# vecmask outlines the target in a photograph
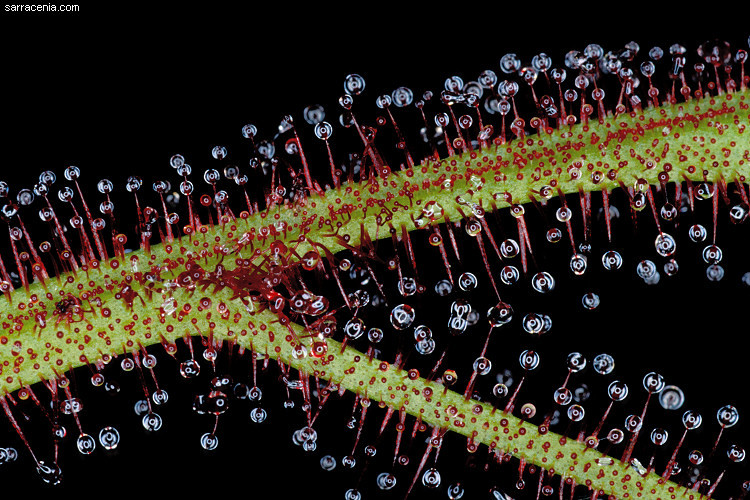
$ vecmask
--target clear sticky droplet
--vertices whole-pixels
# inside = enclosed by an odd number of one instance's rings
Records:
[[[62,470],[56,462],[49,464],[43,461],[39,461],[37,464],[37,472],[45,483],[53,485],[59,485],[62,479]]]
[[[401,304],[396,306],[391,310],[390,317],[391,326],[398,330],[403,330],[411,326],[415,318],[415,311],[409,304]]]
[[[560,387],[555,390],[553,400],[554,398],[555,403],[562,406],[566,406],[572,402],[573,395],[571,391],[566,387]]]
[[[436,342],[433,338],[424,339],[416,342],[415,349],[419,354],[424,355],[428,355],[434,352],[436,346]]]
[[[717,410],[717,420],[719,424],[722,428],[728,428],[736,425],[739,420],[739,413],[736,407],[730,405],[726,405]]]
[[[551,228],[547,231],[546,236],[548,242],[553,243],[557,243],[561,241],[563,235],[562,231],[558,228]]]
[[[742,462],[745,458],[746,454],[745,449],[735,444],[731,444],[727,451],[727,456],[730,461],[737,463]]]
[[[643,381],[643,386],[648,392],[652,394],[661,392],[664,388],[665,384],[663,376],[655,372],[650,372],[644,376]]]
[[[15,462],[18,457],[18,453],[16,449],[12,447],[7,447],[5,448],[0,448],[0,464],[7,463]]]
[[[500,248],[501,253],[504,258],[512,258],[518,255],[520,248],[518,243],[514,239],[506,239],[501,243]]]
[[[617,428],[613,428],[608,432],[607,439],[611,444],[617,444],[621,443],[624,439],[625,435],[623,431]]]
[[[200,365],[198,361],[192,358],[185,361],[180,364],[180,373],[182,377],[186,379],[191,378],[197,377],[200,372]]]
[[[602,264],[605,269],[609,271],[616,270],[620,269],[622,265],[623,261],[622,257],[620,253],[614,250],[609,250],[602,255]]]
[[[353,96],[360,95],[364,91],[365,87],[365,79],[361,75],[357,74],[350,74],[345,77],[344,85],[344,89],[346,93]]]
[[[536,406],[532,403],[526,403],[521,407],[520,412],[522,417],[528,419],[533,418],[536,414]]]
[[[697,185],[695,191],[696,199],[701,200],[707,200],[713,197],[714,191],[714,186],[706,182],[702,182]]]
[[[712,264],[706,267],[706,276],[709,281],[717,282],[723,279],[725,272],[723,267],[717,264]]]
[[[608,394],[610,398],[614,401],[620,401],[624,400],[627,396],[629,391],[627,384],[621,381],[615,380],[609,384],[608,389]]]
[[[324,141],[329,139],[333,134],[333,128],[331,124],[325,121],[322,121],[315,124],[314,128],[314,132],[317,138]]]
[[[648,471],[641,463],[638,459],[634,458],[633,457],[630,461],[630,466],[640,475],[644,477],[647,475]]]
[[[465,232],[470,236],[475,237],[481,233],[482,229],[481,223],[475,218],[473,217],[467,221],[465,225]]]
[[[393,104],[398,107],[405,107],[410,105],[413,101],[413,93],[411,89],[401,86],[403,87],[399,87],[392,92],[391,97]]]
[[[555,289],[555,281],[551,274],[545,271],[542,271],[535,274],[532,278],[531,283],[534,290],[540,293],[547,293]]]
[[[675,276],[679,270],[679,266],[678,262],[674,259],[670,259],[664,263],[664,271],[667,276]]]
[[[441,483],[441,476],[439,472],[436,468],[431,468],[426,470],[422,476],[422,481],[423,485],[429,488],[434,489],[439,487]]]
[[[222,146],[215,146],[214,148],[213,146],[211,153],[213,158],[219,160],[226,158],[228,154],[228,151],[226,147]]]
[[[513,500],[513,498],[511,497],[497,486],[493,486],[489,491],[491,500]],[[550,496],[553,490],[550,487],[549,492]],[[544,488],[542,488],[542,492],[544,493]]]
[[[627,431],[633,433],[638,432],[642,427],[642,420],[640,416],[634,414],[630,414],[632,415],[627,416],[624,423],[624,426]]]
[[[505,384],[501,383],[497,383],[493,388],[493,396],[499,399],[501,399],[507,396],[509,392],[509,389]]]
[[[432,332],[430,328],[424,325],[418,325],[414,330],[414,337],[416,341],[422,341],[420,340],[430,339],[433,337]]]
[[[370,328],[367,333],[368,341],[374,343],[378,343],[383,340],[384,336],[384,332],[379,328]]]
[[[255,407],[250,412],[250,418],[253,423],[260,423],[264,422],[267,418],[267,414],[266,410],[260,407]]]
[[[574,253],[571,257],[569,265],[572,272],[577,276],[581,276],[586,272],[587,266],[587,258],[584,254],[578,253]]]
[[[668,439],[669,434],[667,430],[663,428],[654,428],[650,434],[650,438],[652,443],[657,446],[661,446],[665,444]]]
[[[366,328],[364,322],[361,318],[355,316],[349,320],[347,322],[344,326],[344,331],[347,336],[351,339],[357,339],[365,333]]]
[[[703,225],[699,224],[695,224],[690,227],[688,233],[689,237],[693,242],[697,243],[702,242],[706,240],[708,234],[706,229]]]
[[[78,451],[82,454],[86,454],[87,455],[92,453],[96,447],[96,442],[93,437],[85,433],[81,433],[77,439],[76,443]]]
[[[136,415],[141,416],[145,415],[148,411],[149,409],[149,405],[147,400],[143,399],[137,401],[134,405],[134,411]]]
[[[569,407],[568,406],[567,415],[570,420],[574,422],[578,422],[582,420],[585,416],[585,410],[580,404],[574,404]]]
[[[507,74],[511,74],[516,72],[520,69],[521,65],[521,61],[515,53],[507,53],[501,57],[500,62],[500,67],[503,72]]]
[[[500,278],[503,283],[507,285],[512,285],[518,282],[520,278],[520,273],[518,269],[514,266],[510,265],[506,265],[501,269],[500,274]]]
[[[556,217],[559,222],[567,222],[571,220],[572,216],[572,210],[566,206],[564,206],[557,209],[556,213]]]
[[[665,257],[671,256],[675,253],[676,249],[676,242],[674,238],[667,233],[662,232],[656,237],[655,242],[655,247],[656,251],[660,256]]]
[[[677,410],[683,406],[685,399],[683,391],[678,387],[674,385],[668,385],[659,393],[659,402],[662,407],[667,410]]]
[[[663,220],[670,222],[676,219],[678,213],[676,207],[668,202],[661,206],[660,215]]]
[[[464,494],[465,490],[463,486],[460,482],[452,484],[448,486],[446,492],[449,500],[458,500],[462,498]]]
[[[452,294],[453,286],[448,280],[439,280],[435,285],[434,289],[436,294],[442,297],[448,296],[451,292]]]
[[[487,318],[491,326],[498,327],[506,324],[511,321],[513,314],[512,306],[502,301],[497,304],[488,310],[487,314]]]
[[[320,465],[322,469],[326,471],[330,471],[335,469],[337,464],[336,460],[333,456],[329,455],[324,455],[320,460]]]
[[[344,496],[345,500],[361,500],[362,497],[360,492],[356,489],[353,488],[346,491]]]
[[[603,375],[607,375],[613,371],[615,366],[614,358],[610,354],[603,353],[596,356],[593,360],[592,365],[595,371],[599,374]]]
[[[305,107],[303,111],[303,118],[308,124],[313,125],[322,122],[325,117],[325,111],[322,105],[317,104]]]
[[[523,317],[522,322],[522,327],[525,332],[531,335],[539,335],[545,333],[545,329],[544,318],[542,314],[536,313],[528,313]]]
[[[645,280],[648,280],[652,278],[657,274],[656,265],[650,260],[641,260],[636,267],[636,272],[639,277]]]
[[[218,447],[218,438],[215,434],[211,433],[206,433],[201,436],[200,440],[200,444],[203,449],[208,451],[212,451]]]
[[[120,441],[120,435],[116,428],[108,426],[101,429],[98,436],[99,442],[104,448],[108,450],[112,450],[116,448]]]
[[[588,310],[594,310],[599,306],[600,302],[600,298],[597,294],[592,292],[587,292],[589,293],[584,294],[581,300],[583,307]]]
[[[523,369],[528,371],[536,369],[538,367],[540,360],[539,354],[535,351],[528,350],[524,350],[519,357],[519,363]]]
[[[585,368],[587,364],[587,360],[581,353],[577,352],[572,352],[567,356],[566,363],[569,370],[573,373],[579,372]]]
[[[390,490],[395,486],[397,481],[396,476],[391,473],[383,472],[378,475],[376,479],[376,483],[379,489],[386,491]]]
[[[731,222],[735,224],[739,224],[746,220],[750,211],[750,206],[744,202],[735,205],[730,208],[729,214]]]
[[[702,422],[702,417],[697,411],[689,410],[684,412],[682,418],[682,422],[684,426],[687,430],[692,430],[697,428],[701,426]]]
[[[463,333],[469,325],[469,316],[472,310],[471,306],[467,301],[460,299],[453,302],[450,307],[450,316],[448,322],[448,330],[453,335],[459,335]]]
[[[170,159],[170,166],[175,169],[180,167],[185,163],[185,159],[183,155],[179,154],[174,154]]]
[[[152,394],[152,398],[153,402],[157,405],[162,405],[167,403],[168,399],[168,395],[167,391],[163,389],[159,389]]]
[[[647,199],[646,195],[642,192],[636,192],[630,201],[630,206],[634,211],[639,212],[643,210],[647,205]]]
[[[478,285],[478,279],[473,273],[465,272],[460,275],[458,280],[459,288],[464,291],[470,291],[475,289]]]
[[[153,432],[158,431],[162,426],[162,418],[158,414],[151,412],[143,416],[142,423],[143,427],[148,431]]]
[[[474,371],[479,375],[483,376],[488,374],[492,367],[492,362],[488,358],[484,357],[479,357],[474,361],[473,366]]]

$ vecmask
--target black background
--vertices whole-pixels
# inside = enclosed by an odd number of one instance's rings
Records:
[[[747,33],[728,33],[725,25],[683,21],[676,12],[602,12],[603,6],[530,9],[473,5],[362,6],[355,4],[298,8],[283,3],[270,7],[229,8],[204,5],[171,8],[121,3],[116,5],[82,5],[79,14],[2,14],[0,177],[15,190],[33,186],[39,171],[54,170],[60,180],[67,165],[79,165],[89,189],[105,176],[121,189],[128,175],[139,175],[146,181],[173,176],[167,162],[173,153],[182,153],[197,173],[212,165],[211,146],[222,144],[242,163],[246,145],[239,133],[244,123],[256,123],[262,137],[272,137],[279,120],[288,113],[296,118],[304,146],[320,155],[322,148],[300,116],[304,106],[322,103],[335,126],[344,76],[360,72],[368,84],[360,108],[375,113],[374,97],[401,85],[439,92],[446,77],[457,74],[469,81],[485,68],[499,72],[498,59],[506,52],[517,52],[526,64],[534,54],[545,50],[559,66],[566,51],[594,42],[613,49],[635,39],[643,49],[680,42],[691,51],[704,40],[719,37],[747,49]],[[163,412],[166,427],[154,436],[146,436],[131,409],[139,390],[134,377],[121,376],[122,392],[117,398],[104,397],[91,389],[82,371],[79,386],[87,408],[82,417],[94,435],[106,423],[115,422],[124,439],[115,453],[97,449],[94,456],[80,457],[69,437],[63,450],[64,488],[80,493],[124,490],[134,494],[203,491],[219,496],[254,492],[274,498],[343,498],[345,489],[355,486],[358,474],[341,471],[340,459],[351,446],[354,434],[343,425],[351,411],[351,399],[332,404],[321,426],[318,452],[307,454],[291,443],[291,432],[304,424],[298,409],[284,410],[273,367],[265,385],[264,404],[270,419],[260,426],[250,424],[245,405],[221,418],[219,450],[205,454],[198,444],[199,435],[210,430],[211,419],[190,412],[191,395],[204,389],[179,380],[175,361],[161,357],[160,376],[171,397]],[[651,237],[646,228],[643,241],[625,236],[618,243],[633,254],[626,262],[628,276],[596,283],[603,301],[598,311],[584,315],[577,300],[595,281],[572,283],[574,293],[560,292],[541,306],[530,305],[521,295],[513,304],[519,316],[537,306],[549,311],[555,321],[554,336],[546,345],[553,375],[563,381],[565,356],[570,350],[615,352],[621,377],[632,376],[629,412],[639,413],[645,394],[639,387],[642,374],[655,369],[686,391],[688,404],[702,409],[706,440],[710,441],[717,428],[712,412],[727,402],[747,408],[744,305],[749,295],[738,279],[746,270],[746,226],[726,232],[727,275],[721,287],[706,282],[696,246],[686,250],[680,277],[650,288],[629,278],[636,254],[647,251]],[[0,466],[2,483],[31,490],[48,489],[35,475],[33,464],[8,425],[0,445],[14,445],[22,455],[16,463]],[[521,336],[517,318],[507,339],[495,347],[496,368],[518,370],[514,360],[522,348],[543,346]],[[466,456],[459,439],[456,449],[447,447],[441,458],[444,486],[460,475]],[[377,493],[374,470],[367,471],[360,488],[365,498],[401,497],[414,469],[401,473],[395,494]],[[679,414],[671,413],[661,423],[671,431],[670,450],[680,433]],[[340,463],[335,472],[325,474],[317,463],[324,453],[332,453]],[[546,408],[556,381],[539,385],[539,409]],[[484,478],[468,498],[485,498],[491,480]],[[41,436],[31,444],[48,456],[49,444]],[[379,449],[379,456],[390,454],[392,431]],[[747,427],[737,426],[732,435],[747,443]],[[332,147],[347,131],[337,126]],[[413,466],[423,447],[411,452]],[[445,498],[444,487],[429,498]],[[418,483],[413,498],[427,491]],[[76,434],[71,421],[69,436]]]

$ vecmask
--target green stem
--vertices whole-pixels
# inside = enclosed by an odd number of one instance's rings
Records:
[[[78,271],[7,293],[1,310],[4,333],[0,337],[0,391],[6,395],[30,384],[59,377],[64,371],[157,343],[169,344],[187,335],[230,341],[269,355],[309,375],[336,382],[351,391],[417,416],[431,425],[449,429],[600,491],[622,497],[641,491],[650,498],[669,498],[681,487],[653,476],[641,477],[626,464],[600,465],[601,454],[579,442],[550,433],[542,435],[534,425],[421,379],[410,380],[404,372],[346,347],[328,338],[325,357],[311,356],[310,339],[300,325],[281,326],[278,316],[252,302],[238,300],[229,286],[204,291],[179,285],[177,279],[191,261],[212,272],[220,263],[228,272],[237,269],[239,256],[262,274],[271,272],[270,262],[292,264],[310,250],[334,253],[348,247],[367,255],[368,241],[389,237],[391,228],[411,231],[445,222],[483,216],[483,212],[569,193],[664,185],[668,182],[700,181],[745,185],[748,174],[748,91],[661,107],[532,136],[438,161],[427,161],[407,171],[384,173],[379,177],[310,196],[304,203],[273,207],[265,212],[201,227],[195,234],[128,254],[124,259],[84,263]],[[297,337],[306,340],[308,355],[293,357]],[[77,304],[60,310],[59,302],[73,296]]]

